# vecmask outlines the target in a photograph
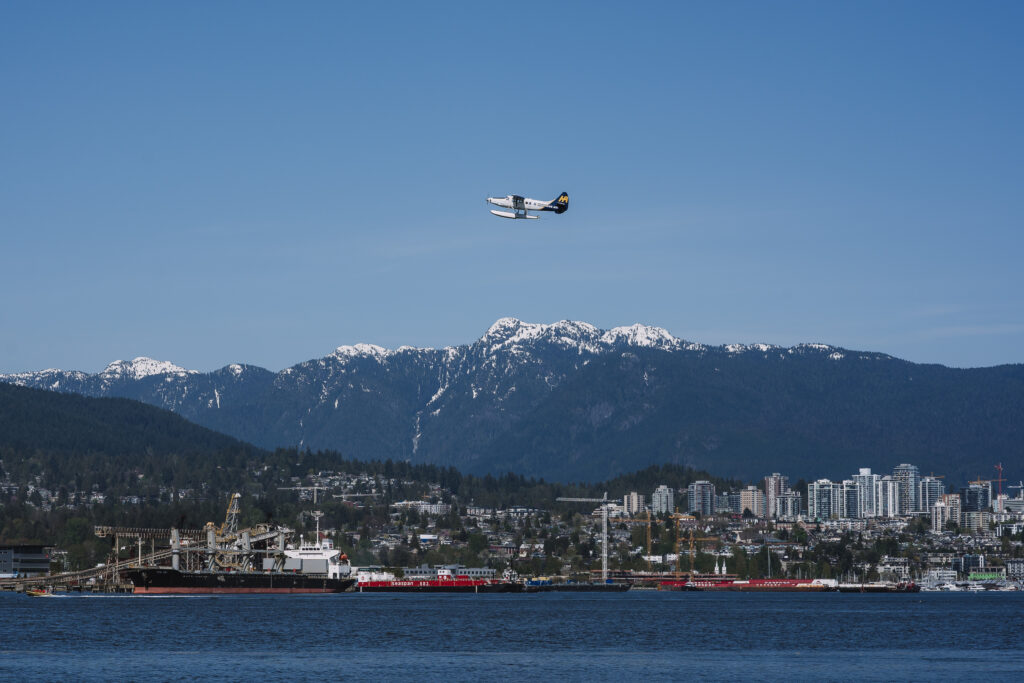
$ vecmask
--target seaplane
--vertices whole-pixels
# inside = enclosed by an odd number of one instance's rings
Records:
[[[539,219],[538,215],[530,215],[528,211],[552,211],[559,215],[568,209],[569,199],[567,192],[563,192],[556,199],[549,201],[544,201],[527,198],[517,195],[509,195],[505,197],[489,197],[485,200],[490,204],[505,208],[512,209],[512,211],[505,211],[491,210],[490,213],[503,218],[516,219]]]

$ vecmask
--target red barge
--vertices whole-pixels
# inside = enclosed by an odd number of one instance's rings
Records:
[[[366,580],[360,579],[355,589],[358,592],[402,592],[425,593],[516,593],[525,591],[523,584],[515,581],[478,578],[473,578],[463,575],[453,575],[449,570],[439,569],[437,579],[402,579],[373,576]]]

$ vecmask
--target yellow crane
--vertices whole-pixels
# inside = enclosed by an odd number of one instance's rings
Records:
[[[690,576],[692,578],[695,573],[695,548],[697,542],[701,542],[710,541],[719,542],[721,538],[715,537],[699,537],[695,536],[693,527],[691,526],[689,532]],[[670,516],[675,522],[676,528],[676,540],[675,544],[676,556],[676,567],[675,574],[680,575],[679,566],[680,551],[679,542],[681,537],[680,528],[680,522],[685,521],[696,521],[695,516],[679,514],[678,511]]]
[[[607,492],[605,492],[603,498],[600,499],[592,498],[559,497],[555,499],[560,502],[576,502],[599,503],[602,510],[602,582],[607,582],[608,576],[608,507],[612,502],[607,497]]]
[[[650,559],[652,542],[651,533],[651,526],[653,521],[649,510],[646,510],[644,519],[638,519],[620,520],[625,524],[639,524],[646,525],[646,555],[648,559],[646,561],[649,572],[651,569]]]

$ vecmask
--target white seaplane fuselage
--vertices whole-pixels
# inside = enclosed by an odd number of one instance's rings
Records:
[[[503,218],[524,219],[537,219],[539,216],[529,214],[530,211],[551,211],[562,214],[568,207],[568,196],[565,192],[558,199],[545,201],[515,195],[510,195],[503,197],[489,197],[485,200],[492,205],[513,210],[511,211],[503,211],[491,210],[492,214]]]

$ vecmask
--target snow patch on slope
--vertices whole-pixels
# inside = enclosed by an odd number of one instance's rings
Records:
[[[156,360],[146,357],[138,357],[130,361],[118,360],[110,363],[98,376],[108,379],[122,379],[126,378],[138,380],[149,376],[169,374],[181,375],[198,374],[198,372],[187,370],[170,362]]]
[[[346,360],[358,357],[371,357],[381,362],[388,358],[394,352],[381,346],[370,344],[361,343],[354,345],[348,345],[337,347],[331,356],[339,360]]]

